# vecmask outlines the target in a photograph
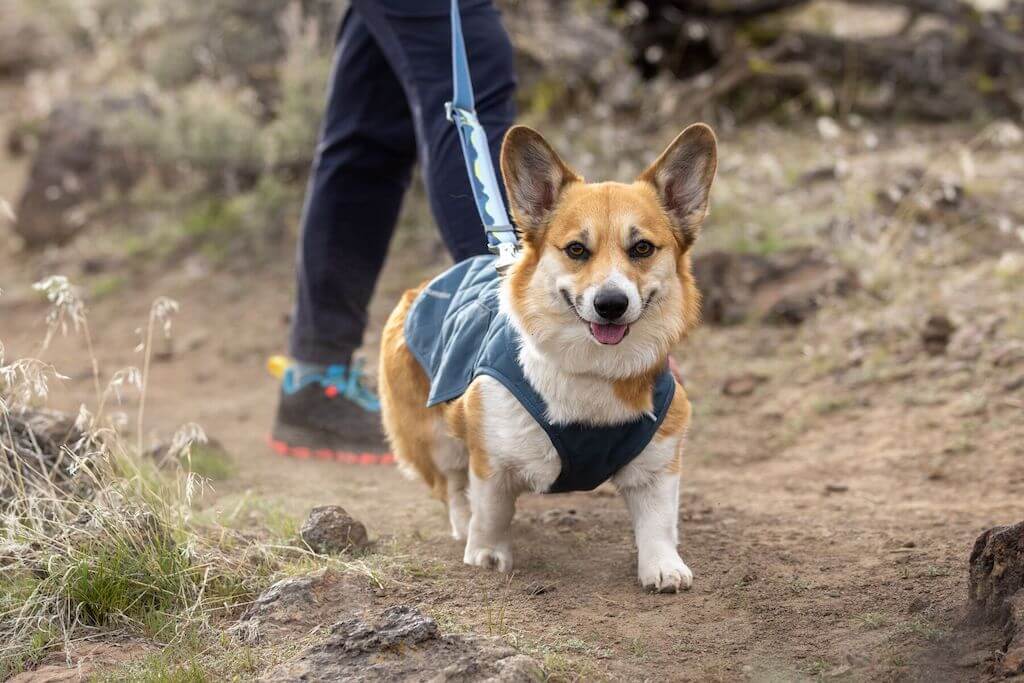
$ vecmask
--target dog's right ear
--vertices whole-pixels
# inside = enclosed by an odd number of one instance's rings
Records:
[[[541,233],[550,219],[562,192],[568,184],[582,180],[572,169],[567,166],[539,133],[526,126],[515,126],[508,131],[504,139],[501,151],[501,168],[513,217],[520,232],[528,240]]]

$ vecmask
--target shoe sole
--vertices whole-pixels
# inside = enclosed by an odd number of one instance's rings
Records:
[[[324,448],[310,449],[312,448],[291,445],[270,435],[267,439],[270,447],[277,455],[303,460],[321,460],[338,462],[343,464],[364,465],[392,465],[396,462],[392,453],[383,454],[366,452],[361,453],[349,451]]]

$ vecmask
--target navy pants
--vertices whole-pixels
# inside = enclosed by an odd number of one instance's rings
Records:
[[[324,117],[304,207],[297,263],[297,300],[291,326],[290,354],[300,361],[322,364],[347,364],[360,344],[367,322],[367,308],[385,258],[415,163],[420,163],[431,207],[446,247],[456,262],[486,252],[486,240],[472,195],[456,130],[445,117],[444,106],[452,94],[449,0],[354,0],[340,27]],[[515,117],[513,50],[492,0],[459,0],[479,117],[488,134],[493,158],[497,162],[501,140]]]

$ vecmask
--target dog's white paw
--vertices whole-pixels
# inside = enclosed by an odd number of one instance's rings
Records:
[[[638,570],[638,578],[643,587],[654,592],[667,593],[673,593],[691,588],[693,581],[693,573],[676,553],[672,553],[651,558],[640,562]]]
[[[464,563],[470,565],[495,570],[506,573],[511,571],[513,564],[513,558],[510,550],[506,548],[492,548],[482,547],[472,548],[467,546],[464,555]]]

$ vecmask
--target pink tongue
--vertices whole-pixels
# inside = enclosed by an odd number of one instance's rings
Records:
[[[622,341],[628,328],[626,325],[612,324],[600,324],[591,322],[590,327],[593,336],[602,344],[615,345]]]

